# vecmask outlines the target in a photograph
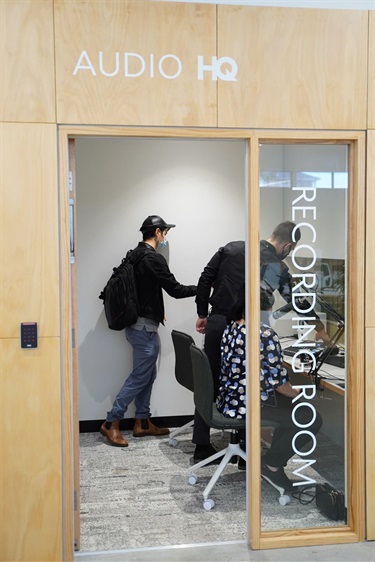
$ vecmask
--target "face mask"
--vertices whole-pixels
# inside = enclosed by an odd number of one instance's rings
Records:
[[[168,242],[169,241],[165,240],[161,242],[160,241],[158,245],[158,249],[161,249],[167,246]]]
[[[287,248],[289,249],[285,250],[280,254],[279,255],[280,260],[284,260],[290,253],[291,248]]]

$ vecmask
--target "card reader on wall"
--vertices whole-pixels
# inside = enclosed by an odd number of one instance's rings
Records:
[[[37,322],[25,322],[21,324],[21,348],[37,348],[38,344],[37,337]]]

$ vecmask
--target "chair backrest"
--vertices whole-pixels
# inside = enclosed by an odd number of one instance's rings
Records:
[[[213,377],[209,361],[206,353],[195,345],[191,345],[190,350],[194,382],[194,400],[196,408],[206,424],[213,428],[220,429],[225,429],[236,430],[245,428],[246,422],[245,418],[238,419],[224,416],[216,407],[216,400]]]
[[[194,399],[195,405],[199,413],[206,423],[211,427],[213,415],[213,402],[215,401],[213,377],[209,361],[205,352],[201,349],[194,345],[193,344],[190,348],[192,366],[194,382]]]
[[[175,352],[175,376],[177,381],[184,387],[194,393],[194,385],[190,350],[190,346],[195,343],[193,338],[189,335],[183,332],[175,330],[172,330],[171,334]]]
[[[216,399],[212,372],[208,358],[205,352],[193,343],[190,347],[191,362],[194,384],[194,403],[199,413],[208,426],[218,429],[232,429],[236,430],[247,427],[245,418],[232,418],[224,416],[216,407]],[[275,416],[268,419],[268,410],[274,410],[265,406],[262,410],[262,419],[261,423],[262,427],[279,427],[280,424]]]

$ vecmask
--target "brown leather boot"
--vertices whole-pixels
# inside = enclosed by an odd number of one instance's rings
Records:
[[[135,424],[133,430],[133,437],[154,436],[161,436],[169,434],[170,430],[167,428],[159,428],[153,425],[149,419],[135,419]]]
[[[128,442],[123,438],[119,428],[119,421],[114,421],[112,422],[104,422],[100,429],[100,433],[106,437],[110,444],[119,447],[128,447]]]

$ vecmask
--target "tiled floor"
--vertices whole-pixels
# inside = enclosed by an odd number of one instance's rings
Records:
[[[245,542],[197,545],[188,545],[176,547],[168,547],[121,551],[77,553],[75,557],[76,562],[186,562],[295,562],[375,562],[375,543],[371,542],[345,545],[336,545],[255,551],[250,550]]]

